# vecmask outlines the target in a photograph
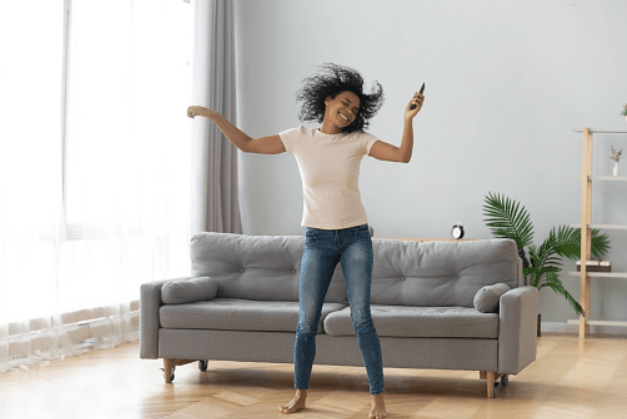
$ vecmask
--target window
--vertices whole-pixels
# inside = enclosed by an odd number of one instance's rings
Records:
[[[189,198],[178,195],[190,175],[184,169],[189,169],[189,124],[185,119],[185,110],[191,100],[191,7],[182,0],[153,1],[102,0],[73,2],[69,23],[68,72],[65,168],[65,201],[69,238],[104,235],[106,229],[125,230],[132,235],[141,235],[163,224],[157,220],[147,220],[140,210],[133,212],[130,208],[160,208],[178,213],[188,209],[175,205]],[[178,161],[177,169],[168,171],[167,161]],[[120,212],[124,214],[125,226],[118,225]],[[155,217],[168,217],[165,212]]]
[[[0,204],[0,323],[137,298],[141,282],[184,275],[189,273],[190,161],[189,119],[184,115],[191,98],[192,13],[190,4],[183,0],[34,0],[0,2]]]

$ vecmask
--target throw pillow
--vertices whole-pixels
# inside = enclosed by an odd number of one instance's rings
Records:
[[[498,307],[500,298],[503,294],[511,289],[511,287],[504,283],[498,283],[493,285],[482,287],[476,294],[473,301],[474,306],[479,312],[488,313],[496,312]]]
[[[161,290],[161,299],[164,304],[182,304],[210,300],[214,298],[217,292],[217,283],[210,277],[199,277],[194,279],[173,281],[163,284]]]

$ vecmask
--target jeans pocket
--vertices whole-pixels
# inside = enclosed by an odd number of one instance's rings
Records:
[[[355,239],[362,239],[371,238],[369,229],[368,224],[362,224],[364,225],[356,226],[355,229]]]
[[[308,227],[307,226],[305,234],[306,238],[306,245],[308,244],[312,244],[316,242],[316,233],[315,229]]]

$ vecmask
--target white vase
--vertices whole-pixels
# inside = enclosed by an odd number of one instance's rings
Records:
[[[613,176],[615,177],[619,177],[620,175],[620,170],[618,162],[615,162],[615,164],[613,170]]]

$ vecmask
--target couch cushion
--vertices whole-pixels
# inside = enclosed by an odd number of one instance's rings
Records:
[[[299,314],[299,302],[260,301],[237,299],[216,298],[212,300],[187,304],[161,306],[159,315],[162,328],[197,329],[232,330],[241,331],[264,331],[295,332]],[[321,320],[317,331],[322,333],[322,322],[329,313],[339,310],[347,306],[337,303],[324,303],[322,309]]]
[[[477,293],[474,298],[473,304],[478,311],[485,313],[496,312],[498,308],[500,298],[503,294],[511,289],[506,283],[500,283],[481,288]]]
[[[381,337],[472,338],[498,339],[498,315],[493,313],[482,313],[473,308],[457,307],[423,307],[372,305],[371,310],[373,320],[377,333]],[[334,336],[355,336],[350,315],[350,308],[346,307],[340,311],[331,313],[325,319],[323,325],[325,333]]]
[[[412,306],[421,307],[465,307],[474,309],[473,300],[478,290],[487,285],[498,283],[506,283],[511,287],[515,287],[522,283],[522,267],[515,241],[507,239],[495,239],[464,242],[408,242],[379,238],[372,238],[374,255],[371,304]]]
[[[203,232],[194,235],[191,240],[191,248],[192,272],[194,277],[211,276],[218,283],[217,297],[265,301],[284,301],[298,302],[301,263],[305,242],[305,236],[262,236],[227,233]],[[346,303],[346,289],[339,263],[334,273],[324,302]]]
[[[164,304],[178,304],[191,303],[201,301],[211,300],[215,297],[217,289],[217,284],[209,277],[196,278],[181,280],[170,281],[162,285],[161,290],[161,299]]]
[[[372,289],[372,304],[443,307],[454,306],[473,308],[473,299],[478,290],[485,286],[497,283],[506,283],[512,288],[523,285],[522,265],[515,242],[508,239],[494,239],[463,242],[416,242],[372,237],[374,255]],[[256,236],[228,233],[203,232],[193,236],[191,242],[192,277],[211,276],[218,284],[216,297],[268,301],[298,301],[301,262],[305,241],[305,236]],[[347,294],[340,262],[335,269],[325,302],[345,303]]]

